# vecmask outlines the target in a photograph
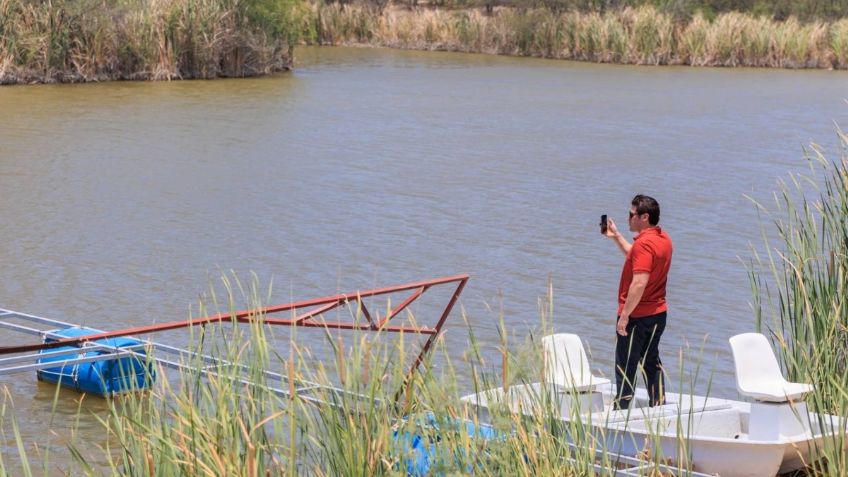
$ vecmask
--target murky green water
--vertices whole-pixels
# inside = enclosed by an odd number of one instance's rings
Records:
[[[760,240],[755,209],[744,195],[766,200],[786,172],[804,170],[801,147],[813,139],[833,151],[836,143],[833,121],[848,125],[848,83],[844,72],[628,67],[456,54],[332,48],[299,50],[297,71],[269,78],[202,82],[124,83],[0,88],[0,234],[0,306],[107,329],[186,318],[188,307],[223,270],[255,271],[265,285],[273,278],[277,302],[464,272],[473,276],[461,300],[479,337],[494,355],[498,309],[519,340],[538,320],[537,303],[550,277],[554,285],[555,331],[579,333],[592,351],[594,366],[612,375],[615,298],[622,259],[612,243],[598,236],[596,225],[601,212],[624,224],[631,197],[637,192],[656,196],[663,208],[661,221],[676,245],[669,295],[671,310],[662,349],[670,367],[686,342],[705,353],[704,375],[713,370],[713,395],[735,397],[727,337],[754,328],[745,268],[749,241]],[[0,378],[13,395],[27,440],[44,440],[54,391],[29,375]],[[446,339],[458,356],[467,339],[457,314]],[[72,415],[76,393],[63,393],[60,414]],[[92,419],[80,431],[99,435]],[[22,338],[3,332],[3,345]]]

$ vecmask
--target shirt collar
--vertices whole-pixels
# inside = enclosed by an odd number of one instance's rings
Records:
[[[659,235],[663,232],[660,226],[652,226],[648,228],[643,230],[636,236],[634,240],[638,240],[644,236],[651,235]]]

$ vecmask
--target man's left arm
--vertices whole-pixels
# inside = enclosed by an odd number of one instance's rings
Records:
[[[625,303],[617,324],[617,333],[622,336],[627,336],[626,328],[629,321],[630,315],[640,302],[649,280],[650,273],[644,272],[634,272]]]

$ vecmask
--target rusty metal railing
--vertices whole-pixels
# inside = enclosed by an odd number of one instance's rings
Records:
[[[411,333],[429,335],[408,372],[409,377],[416,371],[433,345],[469,278],[467,273],[386,287],[339,294],[325,297],[229,313],[222,313],[193,319],[150,325],[132,327],[77,337],[58,339],[34,344],[0,347],[0,355],[38,351],[69,346],[78,346],[104,339],[126,336],[147,334],[183,328],[226,322],[251,323],[261,317],[262,322],[268,325],[371,331],[381,331],[397,333]],[[390,324],[401,312],[432,288],[455,284],[454,290],[435,325],[431,326],[404,325],[396,326]],[[410,295],[401,303],[388,311],[385,317],[377,322],[362,299],[398,293],[411,290]],[[352,318],[351,321],[326,321],[317,317],[340,306],[355,304],[365,319],[364,323]],[[293,318],[281,318],[269,316],[284,312],[293,312]]]

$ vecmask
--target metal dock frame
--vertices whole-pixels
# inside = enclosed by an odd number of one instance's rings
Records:
[[[142,360],[151,359],[162,366],[179,371],[199,372],[204,377],[218,375],[214,370],[222,366],[234,366],[234,364],[211,356],[147,340],[139,340],[142,344],[119,348],[89,342],[81,343],[80,348],[52,351],[47,350],[0,358],[0,376],[28,373],[42,369],[135,356]],[[611,475],[617,477],[633,477],[644,476],[656,471],[676,476],[707,477],[712,476],[668,465],[659,465],[623,455],[606,453],[598,449],[595,455],[598,460],[605,458],[613,462],[612,467],[592,464],[597,475]],[[50,330],[76,327],[80,325],[0,308],[0,328],[39,337],[60,339],[65,337],[54,334]],[[308,394],[317,389],[334,393],[352,395],[343,389],[312,382],[299,380],[294,388],[296,394],[305,401],[325,405],[334,405]],[[282,397],[291,397],[287,377],[281,374],[265,371],[265,378],[281,383],[279,387],[270,387],[270,391]],[[41,358],[54,357],[69,356],[66,360],[38,363]],[[196,369],[185,364],[185,361],[206,363],[203,369]],[[103,355],[86,357],[82,355],[90,351],[106,351]],[[163,353],[177,358],[166,360],[155,353]],[[254,384],[246,379],[240,379],[239,384],[250,385]],[[138,350],[153,351],[152,355],[140,354]],[[356,395],[351,397],[366,400],[366,396]],[[29,324],[14,323],[10,320],[15,320]],[[32,326],[37,324],[50,329]],[[85,328],[96,332],[100,330]]]
[[[39,370],[100,361],[105,361],[132,356],[142,361],[151,360],[164,367],[180,371],[191,371],[200,373],[203,377],[218,376],[217,369],[234,366],[247,367],[207,355],[151,341],[136,338],[141,344],[121,348],[90,342],[81,343],[76,349],[48,350],[0,358],[0,376],[31,372]],[[54,329],[83,328],[95,332],[99,330],[66,322],[4,309],[0,309],[0,328],[40,337],[42,339],[65,339],[66,337],[50,332]],[[295,393],[304,400],[322,404],[327,404],[307,393],[318,388],[335,393],[351,394],[342,389],[299,379],[294,387]],[[267,380],[280,382],[280,387],[270,387],[269,390],[280,396],[290,396],[288,377],[281,374],[268,371],[263,371]],[[202,362],[205,366],[199,370],[184,363],[188,362]],[[67,359],[38,363],[42,358],[55,358],[67,355]],[[83,356],[90,351],[100,351],[105,353],[97,356]],[[238,379],[239,383],[249,385],[254,384],[246,379]],[[31,325],[39,324],[50,328],[44,329]],[[30,325],[10,322],[16,320]],[[160,357],[167,354],[169,358]]]

